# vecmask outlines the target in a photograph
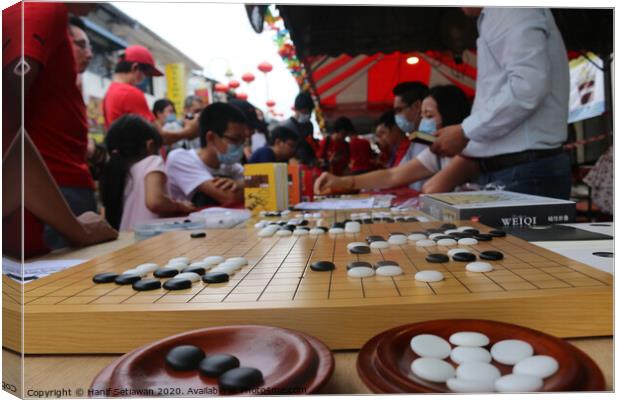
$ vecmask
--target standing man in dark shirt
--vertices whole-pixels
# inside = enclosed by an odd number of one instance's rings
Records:
[[[248,162],[248,164],[256,163],[287,162],[294,154],[297,143],[297,134],[288,128],[282,127],[277,127],[269,134],[269,145],[263,146],[253,153]]]
[[[309,165],[314,165],[317,163],[316,152],[316,142],[313,137],[313,126],[310,120],[315,105],[309,92],[301,92],[296,97],[294,105],[295,115],[283,122],[282,126],[291,130],[298,135],[298,142],[294,157],[302,164]]]

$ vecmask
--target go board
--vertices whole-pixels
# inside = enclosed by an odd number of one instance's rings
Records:
[[[346,243],[363,240],[368,235],[387,235],[392,231],[408,232],[437,228],[442,222],[364,223],[360,233],[354,234],[258,238],[255,229],[208,230],[206,238],[192,239],[188,232],[170,232],[102,256],[24,286],[24,352],[29,353],[122,353],[160,338],[198,328],[235,324],[263,324],[299,330],[317,337],[333,349],[357,349],[379,332],[403,324],[435,319],[462,318],[489,319],[522,325],[562,337],[612,335],[612,276],[510,236],[467,247],[475,254],[484,250],[499,250],[506,256],[500,261],[491,261],[496,268],[490,273],[466,273],[463,263],[452,261],[442,264],[429,264],[424,258],[431,252],[447,252],[447,247],[420,248],[411,242],[361,255],[348,254]],[[196,261],[211,255],[246,257],[250,263],[232,276],[229,282],[217,284],[194,283],[190,289],[175,291],[158,290],[141,292],[112,283],[94,284],[91,278],[97,273],[113,271],[122,272],[146,261],[164,265],[171,257],[184,256]],[[378,261],[383,259],[397,261],[406,273],[401,276],[354,279],[347,277],[346,264],[352,260]],[[416,271],[435,268],[443,272],[445,280],[434,283],[417,282],[414,278]],[[16,304],[8,304],[5,296],[4,324],[18,323],[19,314],[15,312]],[[309,266],[319,260],[334,261],[337,269],[327,272],[312,271]],[[9,337],[6,344],[17,348],[19,337]],[[463,222],[484,232],[490,229],[477,223]]]

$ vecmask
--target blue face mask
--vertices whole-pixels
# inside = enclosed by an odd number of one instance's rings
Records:
[[[174,114],[169,114],[166,118],[165,122],[168,123],[176,122],[176,115]]]
[[[223,164],[230,165],[240,162],[243,155],[243,145],[234,145],[229,143],[227,152],[223,154],[218,153],[218,158],[219,162]]]
[[[395,117],[395,121],[399,128],[405,133],[410,133],[414,131],[415,131],[415,124],[407,120],[407,118],[402,114],[396,114]]]
[[[430,118],[422,118],[418,127],[418,130],[422,132],[431,134],[435,132],[437,129],[435,120]]]

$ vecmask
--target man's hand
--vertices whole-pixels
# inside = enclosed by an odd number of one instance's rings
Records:
[[[233,191],[237,190],[238,185],[237,184],[233,179],[221,177],[215,177],[217,178],[213,178],[212,182],[215,188],[226,191]]]
[[[178,201],[177,203],[177,207],[178,213],[182,215],[186,215],[196,211],[197,207],[192,203],[188,201]]]
[[[437,138],[430,148],[432,152],[441,156],[447,156],[451,157],[460,154],[467,144],[469,140],[465,136],[461,125],[451,125],[438,130],[435,134]]]
[[[117,239],[118,235],[118,232],[110,226],[106,220],[100,215],[94,212],[88,211],[77,217],[78,220],[82,226],[86,233],[84,237],[80,238],[79,242],[73,244],[80,246],[85,246]]]
[[[314,194],[329,194],[333,191],[341,188],[341,182],[342,178],[340,178],[328,172],[323,172],[318,179],[314,182]]]

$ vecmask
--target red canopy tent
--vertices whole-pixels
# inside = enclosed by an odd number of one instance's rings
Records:
[[[392,88],[400,82],[415,80],[423,82],[430,86],[445,84],[453,84],[459,86],[469,97],[473,97],[475,89],[476,57],[472,51],[466,51],[463,55],[463,61],[460,65],[455,63],[451,54],[436,51],[406,53],[396,52],[389,54],[360,55],[354,56],[343,54],[337,57],[323,56],[308,56],[304,61],[310,76],[311,83],[316,89],[322,109],[327,119],[332,119],[337,116],[345,115],[356,119],[363,116],[375,118],[382,112],[391,108],[393,99]],[[406,61],[415,56],[419,62],[411,64]]]

